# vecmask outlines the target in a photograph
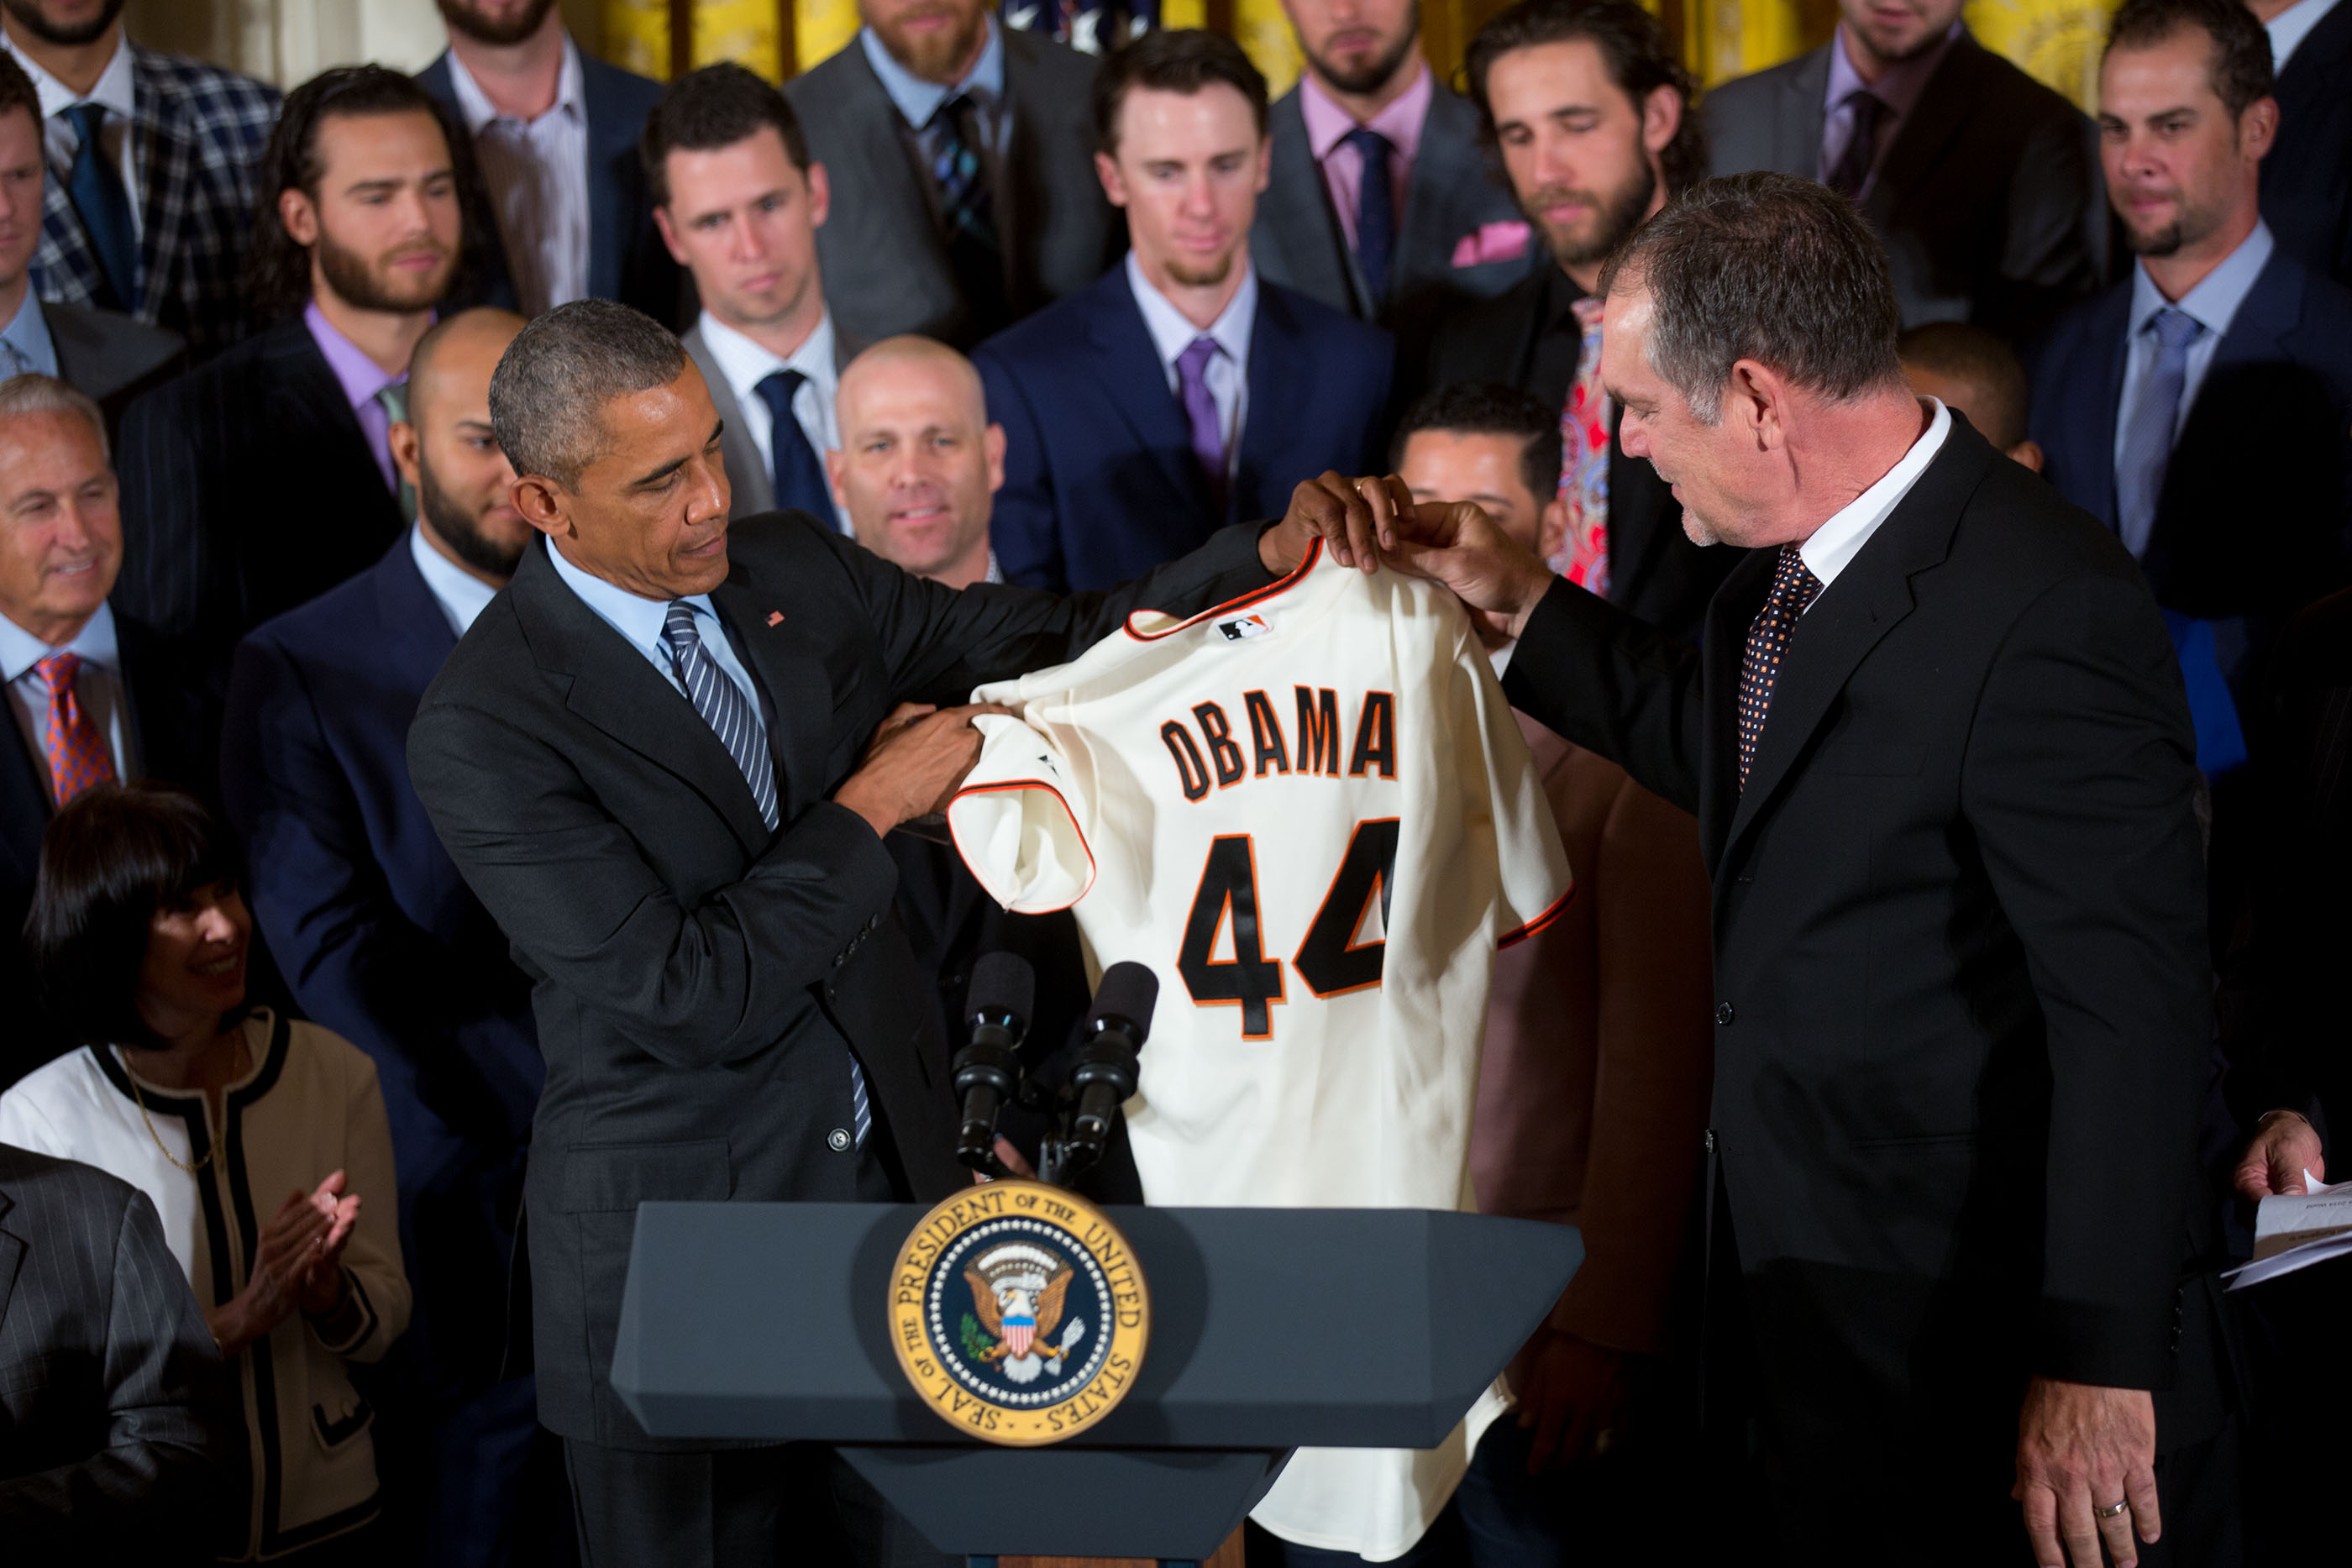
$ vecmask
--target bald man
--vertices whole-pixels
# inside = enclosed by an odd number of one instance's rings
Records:
[[[543,1075],[525,981],[499,931],[449,862],[408,780],[404,741],[421,696],[458,639],[509,578],[530,531],[508,497],[514,476],[489,425],[490,373],[523,321],[506,312],[476,309],[442,320],[419,343],[411,361],[407,422],[391,427],[394,463],[417,493],[419,517],[373,568],[248,634],[235,653],[224,733],[223,789],[229,818],[247,851],[252,909],[305,1014],[366,1050],[377,1066],[395,1145],[402,1248],[415,1293],[415,1316],[380,1386],[375,1437],[388,1523],[403,1560],[459,1564],[504,1562],[517,1539],[560,1528],[558,1458],[537,1428],[530,1377],[501,1378],[507,1278],[527,1137]]]
[[[902,336],[886,340],[859,354],[842,372],[835,405],[842,445],[825,456],[832,494],[862,546],[913,573],[961,589],[977,581],[1001,581],[988,534],[994,494],[1004,482],[1005,432],[988,421],[982,385],[973,364],[954,350],[926,337]]]

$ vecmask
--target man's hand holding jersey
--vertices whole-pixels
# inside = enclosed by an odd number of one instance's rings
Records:
[[[979,758],[982,737],[971,721],[978,715],[1010,712],[999,705],[970,705],[938,710],[930,705],[900,704],[879,726],[859,767],[835,792],[834,800],[862,816],[880,837],[909,820],[941,811]]]
[[[1288,513],[1277,530],[1319,537],[1341,563],[1370,572],[1383,563],[1439,582],[1453,591],[1491,631],[1508,640],[1518,637],[1528,616],[1556,580],[1537,556],[1507,535],[1474,503],[1416,503],[1402,480],[1394,476],[1353,479],[1328,472],[1296,488]]]

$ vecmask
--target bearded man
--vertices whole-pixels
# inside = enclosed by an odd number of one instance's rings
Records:
[[[1624,0],[1520,0],[1487,21],[1473,37],[1465,59],[1470,95],[1522,212],[1552,261],[1503,295],[1460,309],[1441,324],[1430,351],[1427,385],[1497,382],[1529,392],[1560,412],[1563,448],[1558,498],[1538,551],[1559,575],[1678,637],[1696,636],[1709,598],[1741,552],[1685,530],[1682,504],[1646,461],[1624,455],[1616,437],[1622,413],[1601,384],[1601,304],[1596,287],[1603,266],[1643,221],[1706,172],[1703,130],[1690,108],[1696,86],[1655,18]]]
[[[465,146],[454,143],[433,100],[408,77],[375,66],[331,69],[291,92],[258,171],[261,198],[246,296],[257,319],[278,323],[132,405],[125,418],[120,458],[126,552],[118,601],[166,634],[191,638],[196,657],[218,675],[238,637],[264,621],[307,601],[374,563],[402,533],[411,512],[391,450],[390,426],[403,416],[410,356],[453,286],[463,242],[461,190],[472,175]]]

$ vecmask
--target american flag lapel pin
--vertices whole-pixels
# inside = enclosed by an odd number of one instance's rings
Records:
[[[766,619],[766,624],[772,628],[780,625],[785,618],[781,612],[771,611]]]

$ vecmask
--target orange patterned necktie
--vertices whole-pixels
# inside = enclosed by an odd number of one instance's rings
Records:
[[[82,660],[69,651],[48,654],[34,666],[50,694],[43,743],[57,805],[61,807],[96,785],[114,781],[115,772],[107,742],[79,699],[75,683]]]
[[[1588,296],[1571,306],[1581,333],[1578,368],[1561,413],[1562,458],[1559,492],[1565,512],[1565,531],[1541,541],[1542,553],[1552,571],[1596,594],[1606,597],[1610,581],[1608,522],[1611,402],[1601,384],[1599,370],[1602,303]]]

